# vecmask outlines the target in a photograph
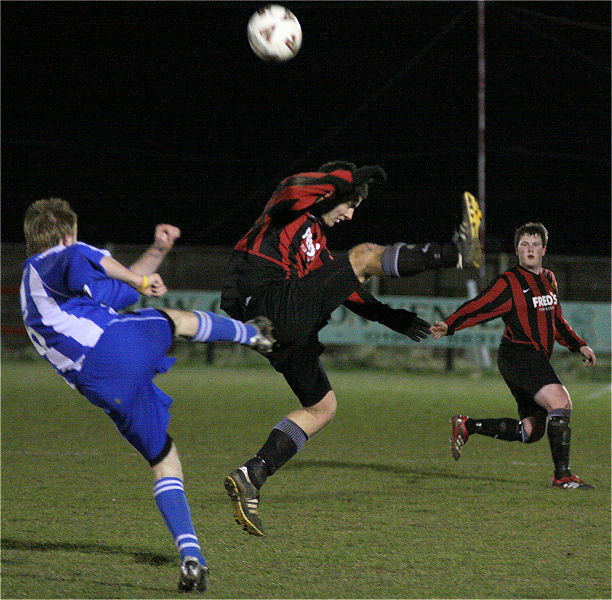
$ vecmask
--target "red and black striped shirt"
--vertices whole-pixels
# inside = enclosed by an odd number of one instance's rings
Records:
[[[353,175],[350,171],[340,169],[330,173],[318,172],[304,172],[286,178],[279,185],[254,224],[235,246],[223,288],[224,303],[228,305],[232,300],[249,296],[276,281],[303,277],[332,259],[320,219],[311,211],[317,204],[333,196],[347,193],[353,188]],[[361,292],[352,295],[351,300],[360,303],[379,303],[365,289]]]
[[[269,262],[276,268],[266,269],[274,279],[282,278],[301,277],[320,266],[331,257],[326,245],[326,239],[318,219],[310,211],[316,204],[335,194],[349,188],[352,184],[352,172],[343,170],[338,170],[331,173],[313,172],[301,173],[287,178],[282,181],[266,205],[262,213],[248,233],[236,245],[234,250],[244,252]]]
[[[513,343],[529,345],[538,350],[544,350],[550,359],[555,341],[575,352],[587,344],[572,328],[563,316],[558,296],[558,286],[553,272],[547,269],[542,269],[539,275],[518,266],[503,273],[476,297],[463,304],[445,320],[448,326],[448,335],[465,328],[486,322],[500,316],[506,325],[503,338]]]

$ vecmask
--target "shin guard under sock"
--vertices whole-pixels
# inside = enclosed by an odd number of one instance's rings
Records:
[[[258,488],[262,486],[265,480],[289,460],[300,450],[308,439],[305,433],[296,423],[285,417],[272,429],[268,438],[255,457],[245,463],[251,483]]]
[[[411,245],[400,242],[390,246],[385,247],[381,259],[382,268],[386,275],[394,277],[403,277],[413,275],[429,269],[448,267],[456,267],[458,263],[458,251],[454,244],[447,244],[431,243]]]
[[[571,410],[565,409],[554,409],[549,414],[547,431],[555,472],[555,478],[561,478],[571,475],[569,460],[570,461],[571,427],[569,427]]]
[[[518,420],[509,418],[487,419],[476,419],[468,418],[465,424],[467,430],[470,435],[475,433],[507,441],[522,441],[522,434],[520,422]]]

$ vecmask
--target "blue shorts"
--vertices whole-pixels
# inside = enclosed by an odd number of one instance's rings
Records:
[[[95,346],[87,355],[77,380],[76,387],[88,400],[105,411],[114,422],[121,433],[148,462],[155,461],[166,448],[167,430],[170,419],[169,408],[173,399],[152,383],[155,376],[168,370],[177,359],[166,356],[173,339],[173,329],[168,317],[154,309],[145,309],[137,312],[121,314],[111,322]]]

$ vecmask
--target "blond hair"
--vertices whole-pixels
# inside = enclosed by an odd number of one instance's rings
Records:
[[[77,216],[70,206],[68,202],[59,198],[40,199],[32,204],[27,209],[24,220],[24,232],[28,256],[42,252],[63,242],[66,235],[76,238],[77,228]]]

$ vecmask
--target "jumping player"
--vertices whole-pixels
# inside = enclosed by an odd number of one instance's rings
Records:
[[[270,352],[274,342],[269,321],[261,317],[247,324],[204,311],[159,310],[151,309],[128,313],[116,313],[138,301],[139,293],[148,296],[162,296],[167,289],[156,270],[181,233],[178,228],[165,224],[156,226],[154,244],[128,269],[112,258],[108,252],[77,241],[77,216],[66,201],[56,198],[35,201],[25,213],[24,230],[29,258],[24,263],[20,293],[23,319],[28,334],[37,351],[54,367],[67,383],[108,414],[122,434],[150,464],[154,480],[153,491],[156,503],[177,546],[181,558],[179,592],[206,590],[208,570],[192,522],[183,484],[182,468],[176,446],[167,431],[172,399],[153,384],[154,375],[167,371],[176,359],[165,356],[175,336],[189,338],[196,342],[231,341],[250,346],[261,352]]]
[[[332,420],[336,411],[337,399],[319,359],[323,349],[317,334],[326,324],[333,310],[342,305],[364,318],[379,322],[417,342],[428,335],[429,325],[414,313],[382,304],[362,286],[369,276],[405,277],[431,268],[481,266],[482,253],[478,238],[481,214],[477,201],[467,192],[463,199],[463,219],[451,242],[410,245],[401,242],[390,246],[362,243],[345,252],[331,253],[327,246],[324,229],[352,219],[355,211],[368,195],[370,183],[385,181],[386,175],[380,166],[366,166],[359,168],[351,162],[335,161],[319,167],[316,171],[296,174],[283,180],[250,230],[235,246],[223,288],[221,307],[234,318],[245,319],[261,313],[273,321],[279,345],[268,357],[274,368],[281,373],[302,405],[280,420],[256,455],[226,477],[225,486],[233,504],[236,520],[252,535],[265,535],[258,512],[259,491],[266,479],[295,455],[311,437]]]
[[[463,446],[472,434],[479,434],[507,441],[536,442],[547,432],[554,465],[553,487],[563,489],[593,489],[570,470],[570,420],[572,405],[568,391],[561,383],[550,362],[555,341],[575,352],[582,354],[587,365],[592,366],[596,361],[595,353],[571,327],[563,316],[559,300],[557,283],[553,272],[542,267],[542,260],[547,248],[548,233],[543,224],[529,222],[515,230],[514,244],[520,265],[503,273],[475,298],[465,303],[443,321],[437,322],[430,328],[435,339],[501,316],[506,326],[498,352],[498,368],[516,400],[520,420],[509,418],[479,419],[458,415],[451,418],[451,454],[456,461],[460,458]]]

